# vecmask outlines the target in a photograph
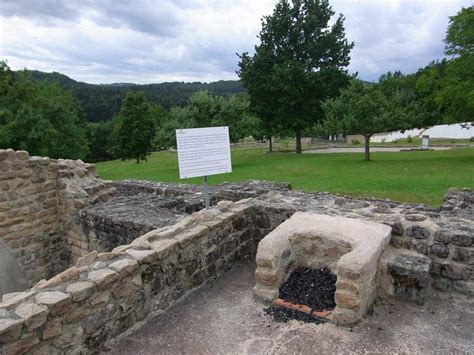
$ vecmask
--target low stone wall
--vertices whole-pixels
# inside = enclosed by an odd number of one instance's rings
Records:
[[[56,160],[47,158],[31,157],[24,151],[9,150],[0,150],[0,237],[14,254],[30,283],[51,277],[67,268],[70,264],[71,250],[74,255],[74,240],[68,238],[69,232],[77,221],[78,211],[86,205],[100,200],[113,191],[110,184],[96,178],[94,166],[80,161]]]
[[[394,201],[371,198],[355,198],[347,196],[320,192],[311,193],[291,190],[288,184],[251,181],[235,184],[224,184],[210,187],[210,192],[214,203],[225,198],[234,201],[251,196],[256,199],[255,220],[258,222],[254,232],[265,235],[297,211],[312,212],[341,216],[383,223],[392,227],[392,235],[391,244],[395,249],[408,250],[425,255],[432,261],[430,284],[436,291],[453,291],[472,296],[474,287],[473,283],[474,217],[474,193],[469,189],[450,189],[441,208],[435,208],[419,204],[402,204]],[[172,184],[138,181],[115,182],[116,188],[123,194],[130,196],[139,193],[161,196],[176,201],[176,207],[182,211],[191,211],[202,208],[202,198],[200,187],[189,185]]]
[[[166,226],[172,225],[189,214],[179,211],[183,210],[183,205],[181,200],[166,198],[152,194],[142,192],[131,195],[120,195],[102,204],[93,205],[81,211],[81,222],[82,232],[87,239],[87,252],[95,250],[99,252],[111,251],[115,247],[132,243],[137,238],[150,231]]]
[[[236,203],[220,202],[215,209],[201,211],[183,219],[177,224],[152,231],[135,240],[129,245],[121,246],[108,253],[93,252],[79,259],[75,266],[47,281],[43,281],[28,291],[6,296],[0,306],[0,353],[12,354],[23,353],[45,353],[49,354],[98,352],[104,343],[126,330],[147,316],[151,310],[165,309],[187,291],[201,284],[227,267],[236,259],[247,256],[259,240],[253,233],[254,217],[253,208],[247,199]]]
[[[473,208],[474,194],[471,189],[453,190],[448,191],[446,202],[439,209],[417,204],[401,204],[393,201],[370,198],[357,198],[320,192],[308,193],[297,191],[276,192],[256,197],[257,214],[263,219],[274,223],[297,211],[314,212],[337,216],[341,216],[383,223],[392,227],[392,235],[390,243],[395,250],[407,250],[424,255],[431,261],[429,285],[436,292],[458,292],[470,297],[474,297],[474,216],[471,212]]]

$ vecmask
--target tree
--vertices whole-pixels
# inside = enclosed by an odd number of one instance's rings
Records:
[[[296,152],[301,154],[301,135],[303,131],[322,121],[324,114],[321,108],[321,102],[328,98],[337,96],[340,89],[348,85],[349,77],[345,69],[350,63],[350,51],[354,46],[345,39],[344,18],[341,14],[332,25],[328,25],[334,13],[327,0],[279,0],[272,15],[264,17],[259,37],[261,43],[255,47],[255,53],[252,57],[247,53],[241,54],[238,73],[251,98],[252,107],[264,122],[263,126],[269,130],[269,134],[273,134],[271,127],[275,127],[279,130],[292,130],[296,137]]]
[[[151,113],[151,108],[145,97],[144,93],[140,92],[130,92],[125,96],[116,125],[115,132],[116,136],[115,141],[115,151],[121,159],[135,159],[138,164],[140,159],[145,160],[147,156],[151,153],[153,146],[153,140],[155,133],[155,121]]]
[[[365,144],[365,160],[370,161],[370,139],[372,135],[379,132],[396,130],[401,128],[409,119],[407,115],[408,110],[404,112],[401,108],[403,107],[402,102],[407,100],[405,91],[397,91],[393,93],[391,99],[387,99],[380,88],[376,86],[370,86],[358,80],[353,80],[348,88],[341,91],[341,95],[336,98],[326,100],[322,105],[326,116],[323,126],[329,134],[336,134],[342,132],[348,134],[360,134],[364,136]]]
[[[460,10],[457,15],[450,17],[450,21],[445,40],[445,54],[453,57],[448,63],[441,85],[440,89],[436,94],[436,100],[443,109],[445,116],[445,121],[450,123],[457,122],[474,122],[474,5]]]
[[[154,140],[154,146],[159,150],[177,147],[176,138],[176,134],[175,132],[177,129],[190,128],[196,127],[196,123],[194,121],[191,113],[189,107],[173,107],[165,117],[161,121],[159,126],[158,126]]]
[[[87,123],[87,137],[89,142],[90,152],[87,158],[88,161],[93,162],[104,161],[111,160],[115,158],[111,144],[111,138],[113,127],[113,120],[109,120],[109,121],[94,123],[91,122]]]
[[[24,149],[33,155],[39,155],[57,158],[84,159],[88,153],[88,148],[83,115],[76,103],[72,93],[63,89],[58,85],[54,83],[32,81],[27,72],[13,76],[5,62],[0,62],[0,148]]]
[[[272,138],[280,133],[277,120],[278,114],[278,109],[275,103],[276,88],[272,81],[271,75],[273,63],[270,49],[262,46],[258,48],[258,55],[250,56],[246,53],[240,55],[239,69],[238,74],[247,89],[249,95],[250,108],[256,113],[258,120],[254,134],[254,138],[259,139],[267,138],[269,141],[269,152],[272,153]]]
[[[449,23],[445,40],[446,45],[445,48],[445,54],[458,57],[473,55],[474,51],[474,6],[469,6],[471,7],[461,9],[457,15],[450,17]]]

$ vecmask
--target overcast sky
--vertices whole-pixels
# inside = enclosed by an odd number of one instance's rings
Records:
[[[12,69],[23,68],[61,72],[77,80],[93,83],[127,82],[144,83],[171,81],[213,81],[223,79],[237,79],[236,71],[238,59],[235,53],[252,52],[261,26],[260,18],[271,13],[276,0],[46,0],[0,0],[0,60],[5,58]],[[413,72],[432,61],[443,57],[443,42],[449,18],[463,7],[472,6],[473,0],[393,1],[334,0],[330,2],[337,13],[343,13],[346,18],[346,32],[348,39],[355,42],[349,71],[359,73],[360,78],[373,81],[386,71],[400,70],[406,73]]]

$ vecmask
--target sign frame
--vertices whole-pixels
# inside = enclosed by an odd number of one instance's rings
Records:
[[[203,177],[204,188],[203,191],[206,209],[209,207],[209,199],[208,176],[232,172],[232,167],[230,145],[229,126],[220,126],[218,127],[190,128],[186,129],[176,129],[176,137],[178,157],[178,162],[180,179],[184,179],[196,177]]]

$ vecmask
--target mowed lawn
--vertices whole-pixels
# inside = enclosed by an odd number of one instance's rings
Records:
[[[226,181],[233,182],[251,179],[290,182],[293,188],[308,191],[324,191],[359,196],[386,198],[402,202],[410,202],[423,203],[434,206],[439,206],[446,191],[451,187],[465,187],[474,188],[474,148],[465,148],[446,151],[426,151],[390,153],[372,153],[372,161],[368,162],[363,161],[363,154],[352,153],[322,154],[307,154],[281,153],[267,154],[262,150],[233,150],[232,155],[233,173],[209,176],[209,184],[215,184]],[[148,162],[137,164],[133,161],[113,161],[98,163],[97,170],[101,178],[110,180],[135,179],[198,184],[202,182],[201,178],[179,180],[177,157],[176,152],[157,152],[148,157]]]

